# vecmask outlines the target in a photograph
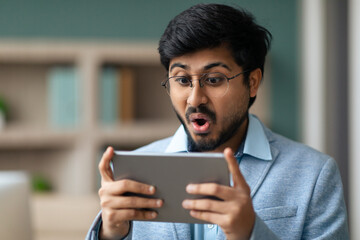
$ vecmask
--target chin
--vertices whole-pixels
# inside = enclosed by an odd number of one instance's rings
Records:
[[[194,152],[201,152],[212,151],[216,149],[217,148],[219,143],[219,139],[210,138],[209,136],[195,136],[195,139],[193,136],[189,136],[188,134],[188,147],[189,151]]]

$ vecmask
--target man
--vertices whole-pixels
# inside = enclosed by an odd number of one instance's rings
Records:
[[[155,142],[138,150],[152,152],[224,152],[233,183],[231,187],[212,183],[198,184],[191,184],[186,187],[187,193],[214,196],[223,200],[201,199],[194,200],[184,199],[183,206],[192,217],[214,223],[212,225],[173,223],[164,223],[138,220],[150,220],[156,217],[157,212],[141,210],[145,208],[161,208],[163,200],[124,196],[125,191],[151,195],[155,192],[154,186],[128,180],[114,181],[109,163],[113,155],[113,150],[110,146],[102,157],[99,167],[102,178],[102,186],[99,192],[102,210],[88,233],[88,239],[251,239],[348,239],[347,218],[339,172],[333,159],[310,148],[282,137],[270,131],[254,116],[248,114],[248,110],[254,101],[264,72],[264,60],[270,46],[271,34],[265,29],[255,23],[253,17],[247,12],[223,5],[213,4],[201,4],[192,7],[175,17],[168,25],[159,43],[159,50],[161,61],[168,73],[168,78],[163,84],[169,95],[175,112],[182,124],[173,137]]]

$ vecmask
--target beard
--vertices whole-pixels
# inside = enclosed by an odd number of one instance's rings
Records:
[[[183,125],[187,135],[188,141],[188,152],[201,152],[210,151],[214,150],[226,142],[234,136],[247,118],[248,114],[247,108],[246,111],[233,113],[228,116],[224,117],[224,123],[221,129],[218,137],[214,139],[207,138],[207,134],[197,134],[202,137],[200,140],[196,141],[193,139],[184,121],[174,107],[174,110],[179,120]],[[201,104],[198,108],[189,107],[186,112],[185,116],[187,123],[190,123],[189,116],[192,113],[200,113],[205,114],[211,119],[213,124],[216,123],[216,114],[205,106]]]

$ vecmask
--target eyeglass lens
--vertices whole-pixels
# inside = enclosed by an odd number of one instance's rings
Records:
[[[170,77],[167,82],[166,86],[165,86],[169,95],[174,97],[181,98],[187,98],[191,93],[192,89],[196,87],[200,87],[204,94],[213,97],[217,98],[221,97],[225,95],[227,91],[229,86],[227,77],[221,73],[207,73],[202,75],[196,79],[192,77],[196,75],[186,76],[178,76]]]

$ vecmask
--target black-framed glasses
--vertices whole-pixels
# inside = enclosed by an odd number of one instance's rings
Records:
[[[243,71],[231,77],[227,77],[224,73],[214,72],[207,73],[190,75],[178,76],[173,76],[168,78],[163,82],[161,84],[166,90],[169,95],[174,97],[181,98],[187,98],[191,93],[192,89],[194,86],[194,81],[198,81],[199,85],[207,96],[215,97],[216,98],[220,98],[224,96],[227,92],[229,88],[229,81],[249,71]],[[200,76],[197,80],[192,79],[193,76]]]

